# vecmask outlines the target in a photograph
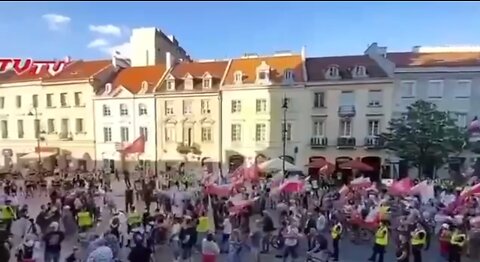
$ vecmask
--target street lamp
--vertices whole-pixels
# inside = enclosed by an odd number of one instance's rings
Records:
[[[282,133],[282,172],[285,177],[286,169],[285,171],[286,159],[286,150],[287,130],[287,120],[288,100],[286,96],[284,96],[283,99],[282,104],[283,114]]]
[[[41,160],[40,141],[41,141],[40,134],[40,125],[38,124],[35,131],[36,132],[37,146],[38,163],[38,168],[40,171]],[[28,114],[28,116],[34,116],[35,118],[35,122],[39,123],[38,122],[38,112],[36,107],[33,107],[32,111],[31,110]],[[33,111],[33,113],[31,112]]]

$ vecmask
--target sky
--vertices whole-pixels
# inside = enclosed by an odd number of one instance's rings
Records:
[[[480,45],[480,3],[468,2],[270,2],[134,2],[0,2],[0,32],[4,40],[0,42],[0,57],[30,57],[40,59],[62,58],[68,55],[75,59],[86,59],[109,58],[113,49],[128,53],[128,43],[131,30],[138,27],[156,27],[169,34],[174,34],[183,48],[195,59],[232,58],[248,53],[270,54],[280,50],[290,50],[300,52],[302,45],[306,47],[307,56],[328,56],[361,54],[370,43],[377,42],[382,46],[387,46],[389,51],[409,51],[413,46]]]

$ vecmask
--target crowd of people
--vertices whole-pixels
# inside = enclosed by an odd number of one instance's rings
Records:
[[[228,262],[253,261],[260,262],[265,254],[271,253],[284,261],[294,261],[300,257],[312,261],[342,261],[342,242],[349,241],[357,245],[372,245],[372,255],[364,260],[383,262],[390,243],[395,243],[397,261],[421,262],[424,251],[430,248],[432,241],[439,241],[438,261],[458,262],[467,254],[474,259],[480,259],[478,252],[474,247],[480,242],[477,218],[480,214],[477,182],[473,179],[468,187],[455,189],[436,187],[433,196],[423,194],[431,184],[427,181],[417,181],[405,188],[405,181],[398,181],[404,187],[386,186],[357,179],[342,187],[321,178],[314,183],[301,177],[289,178],[274,176],[253,179],[245,177],[239,181],[231,177],[212,180],[211,175],[199,174],[198,179],[180,180],[156,176],[136,175],[132,185],[129,174],[125,173],[125,205],[117,206],[112,191],[110,177],[103,172],[79,174],[57,175],[49,182],[43,177],[24,179],[24,185],[10,178],[3,181],[4,200],[1,209],[1,233],[0,260],[59,262],[62,252],[62,244],[70,238],[75,238],[73,248],[65,261],[129,261],[134,262],[155,261],[157,252],[170,252],[174,261],[192,261],[199,256],[203,262],[215,262],[223,253]],[[49,202],[41,206],[40,214],[30,214],[28,205],[18,202],[20,194],[25,199],[48,195]],[[21,239],[20,246],[13,246],[12,233]],[[22,232],[11,232],[13,223],[19,223]],[[102,222],[108,226],[99,233],[97,229]],[[301,187],[284,186],[293,182],[298,183]],[[225,180],[230,183],[217,182]]]

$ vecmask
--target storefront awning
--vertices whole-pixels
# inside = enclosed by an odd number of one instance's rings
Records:
[[[20,157],[20,159],[27,160],[33,160],[38,159],[39,155],[39,153],[37,152],[33,152],[29,153]],[[40,158],[43,159],[53,156],[57,154],[56,152],[40,152]]]

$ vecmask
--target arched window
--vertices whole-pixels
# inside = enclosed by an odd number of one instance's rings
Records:
[[[364,77],[368,74],[366,74],[366,70],[365,66],[355,66],[353,70],[352,76],[355,77]]]
[[[338,66],[330,66],[327,71],[326,77],[329,79],[335,79],[339,77],[339,70]]]

